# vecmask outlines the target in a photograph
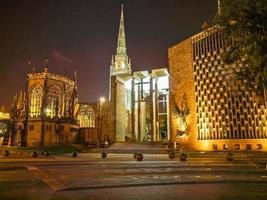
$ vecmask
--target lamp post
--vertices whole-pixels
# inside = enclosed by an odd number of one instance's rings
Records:
[[[105,97],[101,97],[99,100],[99,126],[98,141],[100,145],[102,138],[102,110],[103,104],[105,101]]]

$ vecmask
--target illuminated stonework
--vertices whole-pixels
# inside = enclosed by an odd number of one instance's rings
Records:
[[[10,142],[11,145],[24,146],[45,146],[60,143],[69,143],[73,141],[77,135],[77,125],[74,110],[75,106],[78,102],[77,93],[77,82],[76,77],[72,80],[64,76],[58,75],[48,72],[47,63],[46,64],[44,72],[40,72],[38,73],[34,71],[28,74],[27,84],[27,88],[25,92],[20,92],[19,95],[15,95],[13,102],[11,114],[13,126]]]
[[[10,119],[10,114],[9,113],[1,112],[0,113],[0,120],[6,119]]]
[[[5,145],[8,144],[10,132],[10,114],[5,112],[0,112],[0,146],[1,144]]]
[[[116,56],[112,58],[110,69],[110,97],[111,109],[114,113],[114,124],[109,124],[109,126],[114,126],[115,141],[121,141],[119,142],[130,141],[146,142],[149,141],[167,141],[169,138],[169,122],[168,118],[169,110],[168,104],[169,84],[169,77],[168,70],[165,68],[155,69],[150,72],[146,70],[142,71],[136,71],[132,72],[131,67],[131,63],[126,52],[126,44],[124,24],[123,7],[122,6]]]
[[[193,61],[195,85],[196,107],[198,134],[198,139],[202,140],[225,139],[256,139],[267,138],[266,125],[266,117],[267,111],[265,107],[260,105],[252,92],[246,89],[244,84],[240,81],[235,80],[232,74],[232,66],[225,65],[222,61],[222,54],[224,51],[224,39],[222,34],[215,29],[200,33],[192,38],[193,48]]]
[[[81,128],[93,128],[97,125],[94,124],[96,123],[95,120],[96,120],[95,117],[95,112],[93,108],[89,105],[85,104],[81,104],[80,107],[78,114],[78,118],[79,124]]]
[[[124,21],[123,6],[122,4],[121,11],[121,16],[119,28],[118,38],[117,47],[117,51],[115,57],[113,55],[112,57],[110,69],[110,74],[113,75],[120,75],[124,74],[128,75],[131,74],[131,62],[129,58],[128,57],[126,50],[126,41],[125,34]]]
[[[30,100],[29,105],[30,109],[29,113],[30,117],[39,117],[41,114],[42,101],[43,95],[43,90],[40,84],[35,84],[30,90],[29,94]]]
[[[190,132],[192,136],[185,140],[176,140],[179,142],[189,146],[194,149],[207,150],[229,150],[254,149],[263,150],[263,144],[267,145],[266,139],[267,135],[266,125],[267,109],[263,105],[258,102],[257,95],[246,89],[245,85],[241,81],[236,79],[233,74],[233,67],[239,67],[237,64],[229,66],[224,64],[222,60],[222,54],[225,50],[224,37],[217,27],[212,27],[180,43],[169,49],[170,81],[171,109],[173,110],[176,102],[182,102],[181,94],[186,94],[190,110],[189,119]],[[171,118],[172,135],[178,130],[178,126],[173,118],[175,116],[172,111]]]

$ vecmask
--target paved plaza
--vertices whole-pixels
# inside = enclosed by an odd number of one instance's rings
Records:
[[[253,159],[241,154],[232,161],[228,161],[222,156],[214,156],[210,158],[200,157],[188,157],[187,162],[182,162],[177,158],[170,160],[167,154],[144,154],[144,160],[140,162],[133,159],[133,154],[115,154],[109,153],[106,159],[101,158],[100,153],[89,153],[85,154],[81,154],[76,158],[72,158],[71,155],[52,156],[48,158],[42,157],[35,158],[15,157],[5,158],[1,157],[0,164],[0,199],[167,199],[223,199],[227,197],[227,199],[266,199],[267,195],[267,172],[264,165],[266,158],[263,156]]]

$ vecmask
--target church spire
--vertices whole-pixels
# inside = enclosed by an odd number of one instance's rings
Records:
[[[220,14],[221,16],[221,1],[219,0],[217,0],[218,12],[217,10],[219,16]]]
[[[47,73],[48,73],[48,59],[45,59],[45,65],[44,72]]]
[[[121,14],[120,21],[119,32],[118,37],[117,50],[117,54],[124,54],[125,56],[126,52],[126,42],[125,35],[124,20],[123,5],[122,3],[121,8]]]
[[[125,35],[124,18],[124,14],[123,5],[121,5],[121,13],[119,29],[118,37],[117,50],[116,55],[113,57],[112,55],[110,70],[110,76],[119,75],[123,75],[127,74],[130,75],[131,73],[131,64],[129,63],[129,59],[126,50],[126,40]]]

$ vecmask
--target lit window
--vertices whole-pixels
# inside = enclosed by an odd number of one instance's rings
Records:
[[[82,106],[81,104],[81,107],[79,111],[78,118],[79,124],[81,128],[91,128],[95,127],[95,113],[92,107],[88,106],[90,105],[83,104]]]
[[[42,98],[42,89],[40,85],[35,85],[30,91],[29,95],[30,99],[30,103],[29,101],[30,107],[30,111],[29,113],[30,117],[36,117],[40,116],[41,112]]]
[[[61,107],[62,89],[57,85],[53,85],[53,86],[49,88],[47,96],[47,108],[45,110],[46,116],[52,118],[56,117],[60,117],[61,111]]]
[[[226,144],[223,145],[223,150],[228,150],[228,145]]]
[[[257,144],[257,150],[262,150],[263,148],[262,144]]]
[[[235,144],[235,150],[240,150],[240,144]]]

